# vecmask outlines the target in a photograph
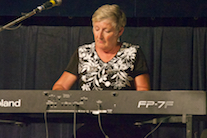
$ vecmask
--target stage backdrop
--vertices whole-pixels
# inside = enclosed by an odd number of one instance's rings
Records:
[[[112,4],[116,3],[122,8],[128,17],[207,17],[206,11],[207,5],[207,0],[170,0],[172,1],[166,0],[92,0],[88,1],[82,0],[62,0],[62,4],[59,6],[41,13],[37,16],[55,16],[86,17],[90,17],[96,9],[102,5],[107,4]],[[0,9],[0,16],[19,16],[23,13],[27,13],[49,0],[37,0],[33,1],[21,0],[1,0]]]
[[[0,89],[51,89],[52,85],[59,77],[66,67],[72,54],[77,48],[79,46],[85,43],[89,43],[93,42],[92,27],[80,27],[48,26],[23,26],[15,31],[7,31],[7,30],[0,32],[0,47],[1,49],[0,54],[1,58],[0,63],[1,64],[0,85]],[[121,41],[131,42],[131,43],[140,45],[146,57],[150,71],[152,90],[206,90],[207,68],[206,69],[207,59],[207,53],[206,42],[207,28],[177,27],[126,27],[123,36],[121,37]]]
[[[77,48],[79,46],[85,43],[89,43],[93,42],[92,27],[75,27],[53,26],[23,26],[16,30],[10,31],[5,30],[0,33],[0,83],[0,89],[26,89],[43,90],[51,89],[52,86],[62,73],[67,65],[72,54]],[[126,27],[123,36],[121,37],[121,41],[131,42],[131,43],[140,45],[146,57],[150,72],[152,90],[206,90],[207,78],[207,41],[207,28],[203,27],[193,28],[195,27]],[[0,125],[0,136],[5,138],[9,137],[16,138],[20,137],[39,138],[45,136],[45,129],[44,124],[37,123],[21,127],[6,124],[4,125]],[[49,128],[50,138],[65,138],[71,136],[72,132],[72,128],[71,124],[59,123],[61,124],[49,123]],[[171,136],[178,138],[185,138],[185,129],[173,129],[169,127],[161,127],[159,134],[159,138],[169,138],[169,132],[174,134]],[[196,128],[198,137],[200,135],[200,131],[205,127],[205,123],[199,123]],[[72,89],[78,89],[77,84]],[[6,133],[8,129],[10,133]],[[170,131],[164,131],[170,129]]]

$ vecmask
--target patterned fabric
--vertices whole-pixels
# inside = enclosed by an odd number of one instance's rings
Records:
[[[140,46],[132,45],[127,43],[123,43],[120,49],[116,55],[113,59],[106,63],[101,60],[96,52],[95,47],[95,43],[91,43],[93,44],[84,45],[80,47],[79,46],[78,53],[79,59],[78,68],[78,72],[81,82],[80,80],[80,85],[81,89],[85,91],[96,90],[108,90],[115,89],[113,90],[131,89],[135,89],[133,80],[135,75],[133,73],[135,67],[135,63],[139,47]]]

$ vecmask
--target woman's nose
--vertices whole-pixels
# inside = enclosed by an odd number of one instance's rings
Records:
[[[98,38],[103,38],[103,34],[101,30],[99,33],[98,31]]]

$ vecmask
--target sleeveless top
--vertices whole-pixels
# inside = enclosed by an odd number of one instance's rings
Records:
[[[120,49],[114,57],[110,61],[106,63],[101,60],[96,52],[95,47],[95,42],[92,42],[94,43],[84,45],[79,47],[74,53],[70,60],[70,61],[65,71],[67,71],[77,76],[79,81],[80,89],[84,91],[99,90],[135,90],[134,82],[134,78],[139,75],[143,74],[148,73],[148,70],[145,58],[142,52],[142,51],[138,45],[133,45],[125,42],[123,43],[122,44]]]

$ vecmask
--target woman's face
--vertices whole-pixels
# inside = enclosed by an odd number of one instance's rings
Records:
[[[93,27],[93,32],[96,45],[96,47],[105,51],[109,51],[114,48],[113,47],[117,46],[117,39],[122,35],[123,31],[119,31],[119,33],[113,25],[112,26],[112,21],[108,19],[106,19],[98,22],[94,22]]]

